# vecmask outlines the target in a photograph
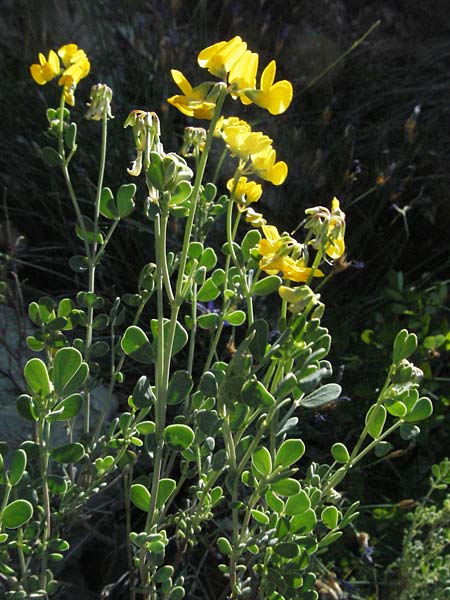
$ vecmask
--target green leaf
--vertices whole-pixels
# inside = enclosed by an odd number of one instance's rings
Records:
[[[220,316],[215,313],[205,314],[201,315],[197,318],[197,322],[198,326],[202,329],[212,329],[218,326],[220,320]]]
[[[220,292],[219,288],[215,284],[212,278],[208,278],[202,286],[198,292],[197,297],[198,302],[207,302],[215,300],[219,296]]]
[[[417,336],[413,333],[409,333],[406,329],[402,329],[397,335],[394,342],[393,355],[393,364],[397,365],[404,359],[406,359],[414,353],[417,347]]]
[[[134,387],[132,395],[134,405],[138,408],[145,408],[150,406],[154,403],[155,399],[154,393],[153,393],[149,378],[144,375],[139,378]]]
[[[198,425],[200,430],[206,435],[212,435],[216,433],[222,422],[222,420],[217,415],[216,411],[204,410],[199,410],[196,416]]]
[[[399,417],[400,418],[406,415],[407,411],[407,407],[404,403],[400,401],[389,403],[391,402],[385,402],[385,407],[389,413],[390,414],[395,417]]]
[[[186,344],[188,339],[188,335],[186,331],[182,325],[178,321],[175,326],[175,331],[172,349],[172,356],[178,353]],[[151,330],[154,338],[153,343],[155,348],[157,348],[158,340],[158,319],[151,319]],[[164,336],[166,340],[169,334],[170,323],[169,319],[164,319],[163,325],[164,331]]]
[[[33,512],[33,508],[30,502],[22,499],[18,499],[6,506],[1,515],[1,519],[3,526],[9,529],[14,529],[22,526],[31,519]]]
[[[164,431],[164,436],[165,440],[172,450],[181,451],[188,449],[187,448],[191,445],[194,440],[194,433],[190,427],[186,425],[180,424],[173,424],[167,426]]]
[[[72,270],[76,273],[80,273],[84,272],[88,269],[89,265],[88,259],[86,256],[76,255],[69,259],[69,265]]]
[[[85,454],[85,450],[82,444],[78,443],[70,443],[54,448],[51,452],[51,457],[58,462],[64,463],[66,464],[78,462]]]
[[[161,508],[166,502],[169,498],[176,487],[176,482],[172,479],[160,479],[158,486],[157,498],[156,503],[156,508]]]
[[[45,364],[40,358],[33,358],[27,362],[24,368],[24,373],[27,383],[34,394],[46,396],[50,394],[51,386],[47,369]]]
[[[329,506],[324,508],[321,514],[321,519],[322,521],[328,529],[333,529],[337,526],[339,518],[339,513],[338,509],[334,506]]]
[[[69,150],[73,150],[76,145],[77,127],[76,123],[72,121],[66,128],[64,135],[64,140],[66,145]]]
[[[181,586],[174,586],[170,591],[169,596],[169,600],[182,600],[182,599],[185,595],[185,591],[183,587]]]
[[[283,442],[277,452],[275,459],[275,467],[282,466],[286,468],[293,464],[302,457],[305,451],[305,446],[302,440],[298,439],[291,439]]]
[[[78,237],[82,240],[92,243],[96,242],[99,244],[103,244],[103,236],[97,229],[97,233],[95,235],[95,225],[93,221],[89,217],[82,215],[81,217],[84,227],[85,232],[83,232],[82,226],[77,222],[75,229]]]
[[[106,187],[102,189],[100,200],[100,213],[106,218],[111,220],[115,220],[119,217],[116,203],[114,199],[113,193],[110,188]]]
[[[311,507],[311,502],[306,492],[303,490],[297,494],[290,496],[287,501],[285,507],[285,513],[289,516],[291,516],[303,513]]]
[[[290,478],[285,478],[270,484],[271,489],[278,494],[282,496],[292,496],[300,492],[300,485],[298,481],[294,479]]]
[[[39,341],[33,336],[27,336],[26,338],[26,342],[29,348],[35,352],[39,352],[44,349],[45,345],[44,343]]]
[[[151,183],[158,191],[163,192],[164,190],[164,168],[162,160],[160,156],[155,152],[151,152],[151,162],[147,172],[148,177]]]
[[[49,475],[47,479],[49,489],[52,493],[57,494],[64,494],[67,490],[68,485],[66,480],[62,476],[54,475]]]
[[[247,331],[247,338],[253,336],[249,345],[249,349],[256,361],[260,362],[264,357],[268,341],[269,333],[269,327],[267,322],[263,319],[259,319],[254,321]]]
[[[17,485],[20,481],[22,477],[26,467],[27,461],[27,455],[23,449],[17,449],[14,453],[12,457],[11,464],[9,472],[9,481],[12,486]]]
[[[268,516],[263,512],[259,510],[255,509],[252,509],[251,512],[252,517],[259,523],[264,525],[268,524],[270,520]]]
[[[207,271],[209,271],[214,268],[217,262],[217,256],[213,248],[207,247],[202,253],[198,266],[201,267],[205,267]]]
[[[150,493],[144,485],[140,484],[132,484],[130,490],[130,498],[132,502],[136,507],[145,512],[148,512],[150,505],[151,498]]]
[[[349,461],[350,457],[348,450],[344,444],[338,442],[333,445],[331,449],[331,453],[335,461],[345,464]]]
[[[252,249],[256,247],[261,239],[261,233],[256,229],[252,229],[246,233],[242,242],[241,247],[242,252],[245,260],[248,261],[251,255],[250,253]]]
[[[334,401],[341,395],[342,389],[340,385],[334,383],[330,383],[322,386],[304,398],[300,401],[300,405],[309,408],[316,408],[323,405]]]
[[[68,380],[63,389],[63,395],[70,395],[74,393],[82,387],[86,381],[88,377],[89,373],[89,368],[87,364],[83,361],[78,369],[69,381]]]
[[[246,318],[246,314],[244,311],[240,310],[236,310],[231,312],[224,315],[224,320],[228,321],[230,325],[235,326],[240,326],[245,322]]]
[[[121,347],[125,354],[131,357],[138,362],[145,364],[151,364],[154,360],[154,356],[152,347],[144,331],[139,326],[129,326],[121,340]]]
[[[270,275],[258,281],[253,285],[251,292],[253,295],[260,296],[265,296],[277,291],[282,282],[281,278],[275,275]]]
[[[268,505],[273,511],[279,514],[283,512],[284,508],[284,502],[275,494],[270,490],[268,490],[265,495],[265,498]]]
[[[79,393],[74,393],[64,399],[54,407],[53,412],[57,412],[61,411],[54,420],[60,421],[67,420],[72,418],[76,416],[80,411],[82,407],[83,403],[83,396]]]
[[[416,403],[411,410],[403,420],[408,423],[421,421],[428,418],[432,415],[433,411],[433,405],[430,399],[426,397],[421,397]]]
[[[54,149],[47,146],[42,149],[42,157],[44,161],[47,165],[51,167],[62,166],[64,163],[63,157]]]
[[[420,433],[420,429],[418,426],[410,424],[411,423],[403,423],[400,427],[400,435],[402,439],[407,441],[415,439]]]
[[[155,428],[155,423],[152,421],[142,421],[136,425],[136,429],[140,435],[147,435],[153,433],[154,433],[156,426]]]
[[[232,547],[228,539],[224,537],[220,537],[217,539],[217,543],[219,551],[224,555],[231,555],[232,553]]]
[[[293,516],[290,521],[290,528],[293,533],[300,533],[304,534],[309,533],[313,530],[317,523],[317,518],[314,510],[310,508],[304,512],[298,515]]]
[[[191,184],[187,181],[182,181],[177,187],[171,196],[169,202],[169,207],[174,207],[182,204],[188,200],[192,192],[192,188]]]
[[[216,377],[214,373],[210,371],[206,371],[200,378],[199,386],[199,390],[207,397],[216,397],[218,390],[218,385]]]
[[[275,552],[284,558],[293,559],[297,557],[300,553],[300,549],[298,545],[294,542],[282,542],[275,545],[274,548]]]
[[[184,370],[179,370],[172,375],[167,392],[167,404],[174,405],[178,404],[184,401],[192,390],[193,384],[193,380],[189,372]]]
[[[386,410],[384,406],[380,404],[373,404],[369,409],[367,413],[365,421],[368,426],[369,424],[368,431],[369,435],[374,439],[378,438],[381,434],[383,430],[386,419]]]
[[[156,573],[155,572],[154,581],[157,583],[161,583],[166,581],[171,578],[174,572],[174,567],[170,565],[166,565],[159,567]]]
[[[17,410],[20,415],[24,418],[31,421],[36,421],[38,420],[32,398],[26,394],[22,394],[17,398],[16,405]]]
[[[134,183],[124,184],[118,189],[116,199],[119,218],[124,218],[130,215],[133,211],[135,207],[134,197],[137,189]]]
[[[269,476],[272,471],[272,461],[270,453],[268,449],[262,446],[255,451],[252,456],[252,466],[256,469],[257,473],[265,477]]]
[[[249,406],[260,407],[271,407],[276,403],[275,399],[260,381],[252,379],[247,381],[246,381],[241,390],[241,398],[243,402]]]
[[[62,395],[65,386],[75,374],[83,361],[81,353],[73,347],[66,347],[58,350],[55,355],[53,364],[52,379],[55,390],[58,395]]]

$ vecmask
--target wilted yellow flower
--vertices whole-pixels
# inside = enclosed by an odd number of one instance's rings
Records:
[[[35,82],[40,85],[44,85],[53,79],[59,74],[61,69],[58,55],[52,50],[50,50],[47,60],[41,52],[38,56],[39,60],[39,64],[31,64],[30,69],[31,75]]]
[[[276,151],[272,146],[268,146],[251,157],[253,172],[263,179],[269,181],[275,185],[281,185],[285,180],[287,176],[288,170],[287,164],[283,161],[276,162]]]
[[[260,80],[260,89],[247,90],[245,94],[251,101],[259,106],[267,109],[271,114],[276,115],[280,114],[286,111],[292,101],[293,93],[292,84],[286,80],[279,81],[274,84],[276,69],[276,63],[273,59],[263,71]]]
[[[257,202],[260,198],[262,194],[262,186],[254,181],[248,181],[247,177],[241,176],[236,185],[233,177],[227,183],[227,189],[233,193],[233,197],[236,201],[240,210],[243,211],[251,203]]]
[[[262,213],[259,213],[255,211],[250,207],[245,210],[245,221],[250,224],[255,228],[259,228],[266,224],[267,222],[264,217]]]
[[[208,69],[209,72],[219,78],[224,79],[233,67],[244,55],[248,46],[238,35],[231,39],[232,40],[219,42],[206,48],[199,53],[198,60],[200,67]]]
[[[335,259],[342,257],[345,251],[345,243],[344,239],[345,233],[345,214],[340,208],[340,204],[338,199],[334,198],[332,202],[331,212],[328,208],[321,206],[314,207],[305,211],[307,215],[310,215],[304,226],[311,231],[314,237],[308,242],[316,249],[322,248],[322,251],[327,254],[330,258]]]
[[[175,95],[166,100],[185,115],[201,119],[211,120],[213,116],[215,105],[214,98],[211,97],[208,99],[211,89],[211,85],[206,83],[193,88],[184,75],[180,71],[172,69],[171,73],[175,83],[185,95]]]

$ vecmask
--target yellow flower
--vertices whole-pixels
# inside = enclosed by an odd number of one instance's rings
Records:
[[[269,274],[277,274],[282,268],[284,256],[281,255],[290,236],[280,236],[278,230],[275,226],[262,224],[262,227],[265,237],[260,240],[258,244],[258,252],[262,257],[259,265],[260,269]]]
[[[191,85],[184,75],[179,70],[170,70],[175,83],[185,95],[175,95],[166,100],[185,115],[201,119],[211,120],[215,109],[215,103],[212,99],[208,100],[207,97],[211,89],[211,84],[202,84],[194,88]]]
[[[266,108],[271,114],[276,115],[280,114],[286,111],[292,101],[293,93],[292,84],[286,80],[279,81],[274,84],[276,69],[276,63],[273,59],[263,71],[260,80],[260,89],[249,90],[245,92],[246,96],[254,103],[261,107]]]
[[[63,89],[65,100],[69,105],[74,106],[75,102],[74,95],[75,90],[80,80],[86,77],[90,70],[90,64],[85,54],[79,61],[72,64],[64,71],[58,82],[58,85],[63,86]]]
[[[308,281],[312,272],[314,277],[323,277],[324,275],[322,271],[318,269],[313,269],[305,266],[305,263],[303,259],[295,260],[289,256],[285,256],[283,262],[281,269],[284,278],[299,283]]]
[[[246,206],[251,203],[257,202],[260,198],[262,194],[262,186],[254,181],[248,181],[246,177],[241,176],[236,185],[233,177],[227,183],[227,189],[233,193],[233,198],[237,201],[238,207],[241,211],[245,210]]]
[[[42,86],[57,76],[60,72],[60,62],[57,54],[51,49],[47,60],[44,55],[45,54],[39,53],[39,64],[33,64],[30,68],[31,75],[35,82]]]
[[[256,228],[260,228],[268,222],[264,218],[262,213],[259,213],[255,211],[250,207],[245,210],[245,221],[250,224]]]
[[[235,63],[230,71],[228,81],[233,91],[232,94],[233,98],[240,97],[241,102],[246,105],[251,104],[251,100],[245,95],[245,90],[256,88],[256,75],[258,67],[259,58],[258,54],[251,52],[248,49],[241,58]]]
[[[287,176],[288,170],[287,164],[283,161],[276,162],[276,151],[272,146],[268,146],[255,154],[252,154],[251,159],[253,172],[263,179],[269,181],[275,185],[281,185],[285,180]]]
[[[246,162],[250,159],[251,155],[258,154],[271,146],[272,140],[267,136],[261,132],[253,132],[244,126],[227,126],[222,131],[222,137],[233,155],[239,157],[242,161]]]
[[[212,74],[223,80],[238,60],[242,58],[246,51],[247,45],[239,36],[237,36],[226,42],[222,41],[206,48],[199,53],[198,60],[200,67],[205,68]]]
[[[226,128],[231,126],[235,126],[243,128],[247,131],[251,132],[251,127],[246,121],[242,120],[235,116],[225,117],[221,116],[218,120],[214,132],[214,137],[223,137],[223,132]]]

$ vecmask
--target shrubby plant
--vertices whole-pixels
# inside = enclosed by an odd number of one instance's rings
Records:
[[[132,133],[136,156],[128,172],[138,183],[126,182],[115,191],[105,186],[104,181],[112,92],[104,83],[93,86],[86,118],[100,121],[101,141],[98,183],[91,213],[84,215],[70,176],[71,161],[77,159],[77,127],[66,105],[74,106],[76,87],[91,69],[84,51],[69,43],[31,67],[32,78],[41,86],[57,78],[62,89],[60,106],[47,111],[51,144],[41,150],[47,164],[62,170],[76,217],[76,234],[81,243],[80,254],[70,259],[71,269],[88,280],[84,290],[58,301],[45,296],[30,304],[29,315],[36,328],[27,345],[38,354],[26,363],[24,373],[28,388],[17,400],[18,413],[30,422],[30,438],[8,454],[5,450],[1,463],[2,483],[0,569],[6,598],[48,598],[59,593],[52,569],[55,562],[63,560],[70,543],[70,523],[118,472],[123,476],[128,530],[130,598],[177,600],[190,593],[171,558],[195,544],[218,510],[227,512],[230,520],[216,540],[224,586],[223,598],[317,599],[315,561],[357,516],[358,502],[348,503],[337,490],[348,471],[373,450],[380,457],[391,449],[391,435],[397,430],[405,440],[418,434],[418,423],[431,415],[432,403],[418,393],[421,372],[409,360],[417,345],[416,336],[403,329],[395,339],[391,364],[385,383],[361,424],[361,434],[352,448],[336,442],[330,449],[329,465],[304,460],[305,442],[294,433],[302,414],[338,399],[341,386],[323,382],[333,374],[327,357],[332,339],[321,321],[325,307],[318,293],[345,252],[345,215],[335,197],[330,208],[319,206],[306,210],[302,242],[279,230],[254,209],[266,184],[282,185],[289,167],[277,158],[272,139],[238,117],[221,114],[225,101],[236,100],[280,115],[290,106],[293,86],[287,81],[275,81],[276,63],[271,60],[256,83],[259,59],[238,36],[200,51],[198,62],[212,77],[193,87],[178,70],[171,73],[181,92],[168,101],[187,116],[209,121],[209,129],[187,127],[181,154],[166,152],[161,143],[159,119],[155,113],[135,109],[124,124]],[[136,197],[152,225],[155,262],[143,265],[136,290],[111,302],[101,296],[96,285],[96,270],[118,225],[134,211]],[[91,420],[90,392],[102,381],[107,383],[109,392],[124,384],[124,364],[136,362],[143,373],[133,383],[127,410],[105,424],[106,407],[96,423]],[[212,144],[221,144],[236,168],[223,191],[204,178]],[[167,245],[168,223],[181,220],[185,234],[176,252]],[[223,230],[223,244],[217,253],[208,241],[214,224]],[[269,323],[257,315],[268,295],[273,308]],[[67,437],[65,444],[55,443],[54,431],[63,423]],[[144,456],[150,469],[136,478],[134,466]],[[146,517],[140,528],[131,504]],[[151,306],[150,320],[144,309]]]

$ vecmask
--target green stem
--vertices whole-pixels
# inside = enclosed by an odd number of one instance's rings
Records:
[[[88,290],[89,294],[95,294],[95,278],[96,264],[98,263],[97,250],[98,223],[99,219],[100,203],[101,194],[103,187],[103,183],[106,161],[107,135],[107,114],[104,110],[102,120],[101,148],[98,178],[94,209],[94,230],[93,235],[94,239],[92,245],[91,253],[88,257]],[[94,306],[90,303],[87,313],[86,336],[84,355],[84,360],[89,363],[90,354],[92,343]],[[84,392],[84,433],[89,433],[90,427],[90,389],[89,380],[85,383]],[[110,232],[112,234],[113,227],[112,225]]]
[[[27,570],[24,552],[23,549],[23,531],[22,527],[19,527],[17,535],[17,549],[19,560],[21,575],[21,582],[22,586],[26,589],[27,585]]]
[[[42,480],[43,503],[44,513],[44,524],[42,538],[42,556],[40,580],[40,585],[41,589],[46,590],[47,584],[47,574],[48,554],[47,556],[48,543],[51,533],[51,515],[50,498],[48,484],[48,461],[49,459],[48,448],[50,428],[50,424],[45,427],[46,423],[44,417],[39,420],[39,435],[40,457],[40,468]]]

